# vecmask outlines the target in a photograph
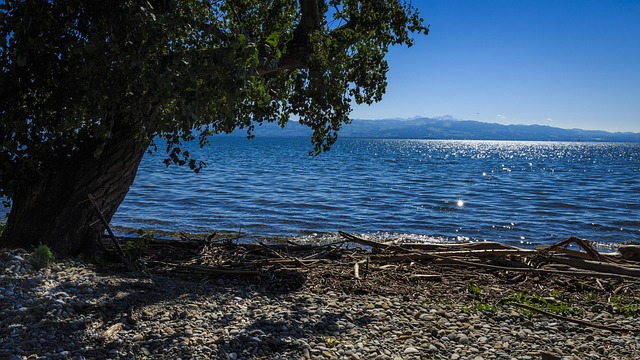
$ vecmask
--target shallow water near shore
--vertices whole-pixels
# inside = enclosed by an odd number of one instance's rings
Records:
[[[421,241],[496,241],[526,247],[557,242],[573,235],[607,245],[640,240],[640,144],[600,143],[396,140],[364,139],[340,139],[329,152],[317,157],[307,156],[311,146],[306,138],[255,138],[215,137],[210,148],[199,149],[196,144],[188,144],[189,151],[208,165],[197,175],[185,167],[164,166],[162,152],[144,157],[134,185],[112,221],[113,226],[171,231],[204,232],[214,229],[243,232],[250,238],[289,236],[312,239],[340,230],[390,239],[406,238]]]
[[[128,235],[139,229],[159,231],[166,234],[180,232],[209,234],[214,231],[242,233],[247,241],[280,237],[312,242],[337,240],[337,230],[370,235],[386,240],[403,240],[431,242],[472,241],[495,241],[523,247],[554,243],[573,236],[594,241],[601,249],[615,248],[617,244],[640,241],[640,143],[522,142],[357,139],[341,138],[329,152],[316,157],[308,156],[311,147],[308,138],[256,138],[252,140],[234,136],[212,137],[212,147],[201,149],[193,143],[184,147],[208,165],[197,175],[186,167],[164,166],[162,152],[148,154],[141,163],[136,180],[111,223],[120,235]],[[0,207],[1,218],[9,209]]]

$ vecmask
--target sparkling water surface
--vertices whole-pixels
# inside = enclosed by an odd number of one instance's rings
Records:
[[[608,244],[640,241],[640,144],[598,143],[396,140],[364,139],[340,139],[329,152],[316,157],[307,156],[311,146],[307,138],[265,138],[217,137],[212,140],[213,146],[200,149],[193,143],[191,152],[208,164],[198,175],[184,167],[164,166],[162,152],[144,157],[135,183],[112,221],[113,225],[130,229],[154,229],[191,232],[222,230],[244,232],[251,238],[278,236],[314,237],[340,230],[383,237],[433,241],[496,241],[523,246],[553,243],[574,236]]]

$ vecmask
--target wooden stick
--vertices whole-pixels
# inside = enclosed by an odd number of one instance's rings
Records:
[[[362,245],[371,247],[375,249],[386,249],[393,250],[405,253],[411,251],[400,246],[392,244],[385,244],[367,240],[361,238],[345,232],[339,231],[339,235],[343,237],[349,241],[349,242],[353,242]]]
[[[446,252],[454,250],[524,250],[514,246],[490,241],[484,241],[480,242],[456,243],[404,243],[401,245],[403,249],[433,251],[444,251]],[[532,251],[531,249],[526,251]]]
[[[543,259],[543,261],[565,264],[575,268],[606,273],[625,275],[637,278],[640,278],[640,268],[629,266],[622,266],[611,263],[606,263],[593,260],[579,259],[574,259],[557,256]]]
[[[583,277],[608,278],[638,279],[636,276],[632,276],[620,274],[596,272],[567,271],[532,268],[522,268],[498,266],[472,262],[433,254],[429,254],[433,257],[461,264],[477,267],[508,271],[515,271],[546,274],[561,274],[570,276]],[[411,255],[407,255],[407,258],[411,259]]]
[[[262,242],[259,242],[259,246],[260,245],[266,249],[271,253],[275,254],[278,258],[283,259],[284,259],[284,256],[283,256],[278,252],[276,250],[272,249],[268,246]]]
[[[236,275],[256,275],[262,273],[257,270],[242,270],[218,268],[210,266],[205,265],[187,264],[187,265],[176,263],[160,261],[153,261],[147,261],[151,265],[171,266],[175,269],[187,270],[203,272],[208,273],[225,274]]]
[[[556,314],[550,313],[546,311],[540,309],[520,303],[513,302],[509,304],[531,311],[542,314],[548,317],[554,318],[574,323],[585,326],[590,327],[606,330],[614,332],[625,333],[640,334],[640,329],[631,329],[611,327],[605,325],[595,324],[587,321],[571,318],[564,316]]]
[[[565,240],[550,246],[550,247],[544,249],[543,252],[548,252],[553,250],[558,249],[562,246],[566,246],[572,243],[576,244],[585,250],[586,254],[593,259],[603,261],[608,261],[608,259],[603,256],[596,250],[583,240],[576,237],[572,236]]]
[[[87,195],[89,200],[93,206],[96,210],[99,218],[105,227],[116,248],[119,255],[124,259],[126,259],[126,256],[118,241],[110,227],[108,222],[102,213],[95,200],[91,193]]]

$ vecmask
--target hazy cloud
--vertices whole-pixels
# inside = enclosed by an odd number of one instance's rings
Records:
[[[547,121],[550,122],[554,121],[553,120],[553,119],[549,117],[548,117],[544,119]]]
[[[497,114],[497,117],[504,120],[507,119],[507,116],[506,116],[502,114]]]

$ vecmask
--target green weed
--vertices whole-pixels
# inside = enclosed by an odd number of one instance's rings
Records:
[[[473,296],[479,298],[481,295],[481,288],[475,283],[471,281],[469,281],[467,285],[467,292]]]
[[[640,299],[634,298],[626,298],[620,295],[610,295],[609,302],[612,306],[614,312],[628,316],[640,316]]]
[[[479,301],[481,302],[474,302],[474,304],[470,307],[469,307],[465,309],[471,312],[486,312],[497,313],[497,308],[496,306],[492,304],[488,304],[483,301]]]
[[[332,348],[338,346],[341,342],[341,340],[337,338],[330,336],[324,336],[322,337],[326,344],[327,349],[328,348]]]
[[[503,304],[509,304],[513,302],[519,303],[547,311],[564,315],[577,315],[582,314],[584,310],[560,300],[549,300],[536,294],[532,295],[522,292],[511,295],[502,299]]]
[[[555,298],[559,299],[563,298],[564,294],[560,291],[555,289],[550,292],[550,296],[551,296]]]
[[[592,302],[597,302],[598,298],[596,294],[591,291],[586,295],[585,301],[589,303]]]
[[[34,250],[30,257],[29,256],[29,261],[34,268],[39,269],[43,268],[49,265],[55,261],[55,258],[50,248],[46,245],[40,243]]]

